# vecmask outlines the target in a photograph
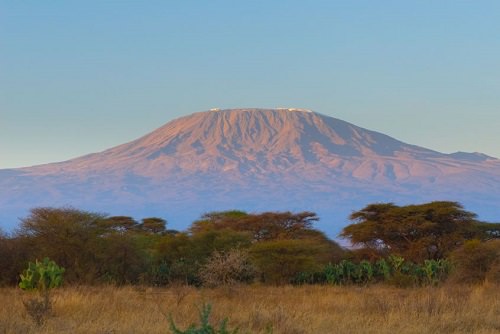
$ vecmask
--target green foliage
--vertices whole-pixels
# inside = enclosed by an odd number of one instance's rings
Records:
[[[391,275],[391,268],[389,263],[384,259],[380,259],[375,263],[374,270],[376,276],[381,278],[385,280],[389,279]]]
[[[133,283],[137,283],[141,274],[147,272],[149,266],[152,260],[148,252],[147,246],[142,245],[141,235],[135,233],[114,233],[103,236],[99,240],[97,251],[95,258],[100,266],[93,265],[98,281],[120,285]]]
[[[225,252],[229,251],[232,249],[245,249],[251,246],[251,237],[248,232],[235,231],[226,229],[224,230],[211,230],[198,233],[191,237],[191,246],[190,253],[199,260],[208,259],[214,251]]]
[[[371,281],[372,281],[374,273],[374,269],[372,264],[369,262],[365,260],[364,260],[359,263],[355,272],[355,276],[356,283],[367,283]]]
[[[52,309],[52,304],[50,296],[50,290],[61,286],[62,282],[62,277],[64,272],[64,268],[59,267],[56,263],[48,258],[44,258],[41,262],[37,260],[33,263],[30,262],[27,269],[20,276],[20,280],[19,287],[24,290],[31,291],[35,291],[39,292],[40,296],[39,298],[31,298],[23,302],[28,315],[33,319],[37,326],[41,326],[45,321]]]
[[[315,272],[320,268],[321,264],[320,260],[324,252],[329,250],[324,246],[312,240],[275,240],[256,243],[250,248],[250,254],[252,261],[261,275],[261,281],[274,284],[282,284],[291,283],[300,273],[307,272]]]
[[[372,264],[366,260],[362,261],[358,264],[348,260],[343,260],[337,264],[328,264],[324,269],[324,273],[326,278],[326,282],[330,284],[343,285],[356,283],[361,284],[371,282],[374,276],[374,268]]]
[[[161,279],[163,283],[189,284],[196,285],[200,284],[198,277],[198,271],[201,265],[201,261],[204,261],[210,254],[210,250],[205,248],[212,248],[204,244],[197,245],[193,240],[193,238],[186,233],[180,233],[176,234],[167,234],[162,236],[154,246],[152,268],[149,272],[155,280]],[[158,277],[154,278],[156,274],[160,274],[159,269],[161,269],[162,277]]]
[[[19,287],[24,290],[33,290],[44,291],[61,286],[65,269],[60,267],[53,261],[46,257],[41,262],[36,259],[35,263],[30,262],[27,269],[20,276],[20,280]]]
[[[237,334],[238,330],[236,329],[232,330],[232,331],[227,328],[227,318],[221,321],[218,327],[218,329],[213,327],[209,322],[210,313],[212,308],[210,304],[203,304],[202,308],[199,312],[200,320],[200,325],[193,324],[184,331],[177,328],[171,316],[169,318],[170,328],[173,334]]]
[[[324,269],[325,279],[328,284],[336,285],[337,284],[341,284],[342,278],[342,273],[339,266],[329,263],[330,264],[326,265]]]
[[[347,283],[353,282],[353,278],[354,278],[357,267],[357,265],[356,264],[352,262],[347,260],[343,260],[338,264],[340,268],[340,272],[342,273],[343,280],[346,284]]]
[[[19,237],[25,239],[26,244],[30,244],[28,258],[36,258],[41,254],[48,257],[66,269],[65,280],[68,282],[91,283],[98,277],[98,268],[96,268],[95,261],[99,254],[103,253],[100,247],[105,244],[102,237],[112,232],[102,226],[103,215],[70,208],[34,208],[28,217],[22,220]]]
[[[452,267],[451,262],[445,259],[441,259],[437,260],[425,260],[423,265],[420,267],[425,275],[425,279],[427,284],[435,285],[447,278],[447,277],[450,272]]]
[[[156,264],[150,266],[149,271],[146,278],[146,282],[154,286],[166,286],[170,281],[171,275],[171,271],[170,267],[167,262],[163,262]]]
[[[142,219],[142,221],[138,226],[138,228],[142,231],[147,233],[158,234],[164,233],[166,230],[166,226],[167,222],[164,219],[156,217],[149,217],[151,218],[146,218]]]
[[[217,212],[204,215],[201,220],[194,222],[189,231],[194,235],[211,230],[229,230],[248,233],[254,241],[265,241],[281,239],[298,239],[308,235],[312,228],[312,223],[320,220],[314,212],[301,212],[297,213],[287,212],[266,212],[258,214],[248,214],[237,211],[228,211],[224,212]]]
[[[497,239],[486,242],[482,242],[479,240],[472,240],[467,242],[459,249],[452,253],[451,260],[453,262],[456,269],[451,276],[452,280],[459,283],[480,283],[484,281],[490,271],[495,269],[500,259],[500,240]],[[495,276],[491,272],[492,278]]]
[[[388,257],[388,261],[391,268],[393,272],[401,273],[403,264],[404,264],[405,260],[404,258],[396,255],[391,255]]]
[[[18,284],[18,276],[29,260],[41,255],[48,257],[65,269],[64,277],[66,283],[93,284],[104,282],[115,284],[149,284],[157,286],[182,283],[199,286],[203,283],[212,286],[232,284],[232,282],[250,282],[254,278],[269,284],[369,284],[373,282],[384,282],[398,286],[435,285],[445,281],[453,266],[453,280],[469,283],[500,280],[500,258],[498,242],[500,224],[479,223],[474,218],[474,214],[466,211],[456,202],[433,202],[420,205],[398,206],[391,204],[371,204],[350,216],[355,223],[345,228],[342,235],[363,246],[347,252],[311,225],[319,219],[313,212],[269,212],[250,214],[240,211],[213,212],[206,214],[187,231],[172,233],[166,230],[166,221],[160,218],[152,217],[139,220],[126,216],[111,216],[69,208],[35,208],[23,219],[19,230],[11,236],[0,232],[0,284]],[[24,278],[19,285],[26,289],[34,289],[36,261],[22,274]],[[236,250],[246,251],[249,261],[233,261],[227,256]]]
[[[359,211],[353,213],[350,218],[354,223],[344,228],[341,234],[342,237],[350,239],[354,243],[377,252],[384,251],[402,256],[413,261],[420,262],[426,259],[437,259],[446,257],[449,253],[466,240],[485,235],[484,228],[475,218],[475,214],[464,210],[460,203],[441,201],[418,205],[398,206],[391,203],[371,204]]]
[[[138,230],[138,222],[131,217],[127,216],[111,216],[113,217],[108,217],[99,221],[99,225],[105,230],[109,232],[126,233],[126,232]]]
[[[229,227],[227,225],[246,217],[248,215],[246,212],[237,210],[229,210],[227,211],[215,211],[206,213],[202,215],[200,219],[194,222],[190,227],[189,232],[195,235],[201,232],[205,232],[213,230],[227,229]]]
[[[201,266],[200,262],[194,259],[190,258],[181,258],[176,260],[171,264],[170,271],[170,283],[200,286],[201,282],[199,276],[199,271]]]
[[[366,284],[376,281],[383,281],[396,286],[405,287],[420,284],[438,284],[446,279],[451,268],[451,263],[447,260],[442,259],[438,260],[426,260],[423,264],[419,265],[410,262],[399,256],[391,256],[387,259],[381,259],[374,263],[364,260],[357,263],[348,260],[344,260],[336,264],[329,264],[324,266],[322,274],[325,283],[336,285],[359,284]],[[306,283],[306,276],[302,275],[302,283]],[[314,283],[318,283],[317,279]]]

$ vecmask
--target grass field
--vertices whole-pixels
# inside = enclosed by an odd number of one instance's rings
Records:
[[[168,318],[169,313],[180,328],[185,328],[190,324],[198,321],[198,308],[205,302],[213,305],[211,322],[215,323],[229,317],[229,329],[239,327],[239,333],[284,333],[288,334],[303,333],[500,333],[500,286],[489,284],[474,287],[450,286],[435,288],[400,289],[383,286],[353,287],[309,286],[293,287],[242,286],[231,290],[223,289],[198,289],[180,286],[176,288],[158,289],[131,287],[73,287],[56,290],[53,294],[54,305],[53,314],[42,328],[36,327],[24,309],[23,302],[30,294],[17,289],[9,288],[0,289],[0,333],[170,333]]]

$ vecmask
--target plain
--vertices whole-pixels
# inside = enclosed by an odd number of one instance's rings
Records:
[[[468,286],[447,284],[440,287],[426,287],[402,289],[381,285],[373,285],[365,287],[347,286],[285,286],[277,287],[254,285],[229,288],[201,289],[181,285],[167,288],[154,288],[135,286],[115,287],[109,286],[95,287],[79,286],[54,290],[54,305],[53,314],[42,328],[37,328],[24,311],[22,301],[29,296],[18,288],[4,288],[0,290],[0,333],[10,334],[19,333],[94,333],[98,334],[125,333],[169,333],[169,315],[179,328],[187,328],[190,324],[199,322],[199,309],[205,304],[212,304],[211,322],[215,325],[227,317],[229,329],[239,328],[238,333],[271,333],[275,334],[326,333],[498,333],[500,329],[500,286],[486,282],[482,285]]]

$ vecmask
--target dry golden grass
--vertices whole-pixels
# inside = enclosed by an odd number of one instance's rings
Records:
[[[246,286],[231,290],[217,289],[197,289],[186,287],[159,289],[128,287],[89,287],[67,288],[54,291],[54,306],[53,315],[42,328],[36,328],[25,312],[22,302],[28,295],[24,292],[14,288],[0,290],[0,333],[170,333],[167,317],[170,313],[181,329],[199,320],[197,307],[205,302],[213,304],[212,319],[213,324],[225,318],[229,317],[229,328],[239,327],[239,333],[399,333],[500,333],[500,291],[498,285],[485,284],[473,287],[451,286],[436,288],[397,289],[383,286],[360,287],[334,287],[326,286],[280,287]]]

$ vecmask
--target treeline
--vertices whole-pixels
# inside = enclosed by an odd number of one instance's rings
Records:
[[[344,249],[312,226],[319,219],[314,212],[269,212],[254,214],[238,211],[213,212],[205,214],[185,231],[169,230],[165,220],[153,216],[138,221],[126,216],[110,216],[69,208],[35,208],[23,219],[17,231],[11,235],[0,234],[0,285],[15,285],[28,262],[47,257],[65,269],[65,284],[142,284],[160,286],[179,283],[211,286],[258,282],[266,284],[363,284],[381,281],[401,286],[436,284],[446,279],[469,283],[480,282],[486,279],[500,281],[500,224],[478,222],[475,215],[453,202],[433,202],[420,205],[398,206],[390,203],[369,205],[351,215],[352,224],[344,228],[340,236],[351,241],[355,249]]]

